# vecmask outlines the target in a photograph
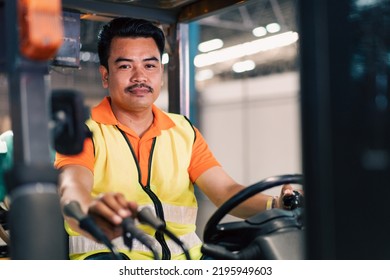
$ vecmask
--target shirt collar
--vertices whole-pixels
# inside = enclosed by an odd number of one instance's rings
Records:
[[[110,97],[106,96],[98,105],[92,108],[91,113],[91,118],[95,121],[102,124],[109,125],[118,125],[122,126],[116,118],[112,110],[110,103]],[[154,117],[152,128],[159,131],[168,129],[176,125],[174,123],[169,117],[166,113],[153,104],[152,106],[152,110]]]

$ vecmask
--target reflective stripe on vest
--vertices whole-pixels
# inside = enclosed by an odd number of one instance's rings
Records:
[[[163,205],[164,213],[169,219],[167,219],[168,224],[174,223],[181,224],[190,224],[195,219],[196,221],[197,212],[197,208],[192,208],[169,205]],[[70,254],[78,254],[98,250],[102,250],[107,249],[104,244],[98,243],[88,238],[81,236],[69,236],[69,250]],[[202,243],[199,238],[194,232],[192,233],[179,236],[179,238],[188,248],[189,249]],[[178,254],[182,253],[182,249],[180,247],[178,252],[178,245],[171,241],[167,241],[168,246],[173,254]],[[133,243],[133,249],[142,252],[150,252],[150,250],[142,244],[134,240]],[[128,249],[124,244],[122,238],[118,237],[114,242],[118,249]],[[141,210],[146,207],[153,209],[154,205],[146,205],[138,207]],[[155,239],[150,237],[155,241],[157,248],[161,251],[161,247]],[[149,231],[144,233],[151,235],[155,231]],[[135,224],[139,224],[137,220]],[[137,247],[134,245],[138,243]],[[153,214],[154,210],[152,210]]]
[[[194,222],[192,221],[196,221],[196,220],[198,209],[197,207],[188,207],[178,206],[174,205],[162,204],[164,212],[166,222],[170,222],[180,224],[190,224]],[[144,207],[148,207],[152,209],[152,213],[155,213],[154,206],[152,205],[144,205],[139,207],[139,210],[143,209]]]
[[[69,236],[69,248],[72,254],[79,254],[93,251],[106,250],[107,248],[104,244],[98,243],[86,237],[82,236]],[[201,244],[201,241],[197,235],[193,232],[178,238],[189,248],[192,248],[196,246]],[[172,240],[167,240],[168,247],[173,255],[179,255],[183,253],[183,249]],[[150,253],[150,249],[148,248],[137,240],[133,240],[132,251],[144,252],[145,253]],[[124,244],[122,237],[118,237],[112,241],[113,245],[119,250],[123,250],[125,251],[130,249]],[[157,240],[153,239],[154,243],[160,255],[161,253],[161,247]]]

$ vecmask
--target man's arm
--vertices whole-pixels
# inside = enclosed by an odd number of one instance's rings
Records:
[[[117,193],[105,193],[95,198],[92,197],[91,193],[93,185],[93,173],[86,167],[79,165],[67,165],[63,167],[62,166],[59,178],[59,189],[61,205],[63,207],[68,203],[72,201],[77,201],[80,205],[83,212],[91,216],[97,224],[104,232],[109,239],[112,239],[122,235],[122,231],[121,224],[124,218],[130,216],[137,211],[137,204],[134,202],[127,202],[123,194]],[[91,238],[89,234],[79,228],[77,221],[66,216],[65,219],[73,230]]]
[[[219,166],[216,166],[209,169],[199,176],[195,183],[209,198],[217,207],[219,207],[234,195],[245,188],[244,186],[237,183]],[[252,216],[267,209],[267,203],[273,200],[273,197],[262,193],[259,193],[248,199],[233,209],[230,214],[240,218],[247,218]],[[281,201],[281,197],[285,195],[289,195],[292,193],[293,189],[291,185],[284,185],[282,189],[280,198],[275,201],[274,207],[280,207]]]
[[[84,214],[88,213],[88,208],[92,201],[91,191],[93,184],[93,175],[91,171],[87,168],[79,165],[66,165],[60,169],[59,181],[59,185],[60,203],[62,208],[67,204],[72,201],[77,201],[80,205]],[[78,227],[78,223],[74,219],[64,216],[65,219],[73,230],[82,234],[91,237],[87,233],[83,231]]]

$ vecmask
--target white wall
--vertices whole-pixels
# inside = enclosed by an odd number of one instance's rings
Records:
[[[300,122],[299,101],[299,78],[297,73],[285,73],[261,78],[226,82],[213,85],[204,90],[201,94],[202,104],[201,131],[215,155],[232,177],[246,185],[254,183],[269,176],[301,172]]]
[[[223,82],[208,86],[200,93],[201,103],[200,129],[214,154],[228,173],[238,182],[248,186],[270,176],[288,174],[301,173],[301,163],[299,81],[299,74],[295,72],[285,73],[257,78]],[[198,197],[201,204],[198,221],[198,232],[202,235],[204,223],[215,209],[203,196]],[[266,192],[273,195],[279,195],[280,188],[274,188]]]

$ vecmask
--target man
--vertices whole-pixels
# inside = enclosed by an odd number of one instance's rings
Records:
[[[201,134],[184,116],[166,113],[157,108],[154,104],[159,95],[162,84],[163,70],[161,59],[164,50],[165,38],[160,28],[145,20],[126,18],[117,18],[104,26],[99,34],[98,49],[100,61],[100,71],[103,87],[108,89],[109,96],[93,109],[87,124],[93,135],[92,139],[86,140],[83,152],[76,156],[57,155],[55,166],[61,170],[59,186],[62,206],[74,200],[79,202],[83,211],[91,215],[99,226],[120,251],[131,259],[152,259],[153,255],[146,247],[134,242],[131,252],[123,243],[121,223],[125,217],[136,215],[137,211],[144,207],[151,207],[155,214],[166,223],[167,228],[177,236],[189,248],[192,260],[201,258],[201,241],[195,233],[195,226],[197,207],[193,184],[197,185],[210,199],[218,207],[244,187],[233,180],[222,168],[212,154]],[[66,217],[66,228],[70,236],[70,259],[89,259],[106,258],[107,250],[104,245],[96,242],[85,232],[79,228],[75,220]],[[259,194],[239,206],[231,214],[244,218],[271,207],[272,203],[278,205],[279,201],[270,196]],[[139,225],[144,231],[153,236],[159,248],[162,259],[185,259],[182,249],[165,236],[144,225]],[[285,186],[283,192],[287,194],[292,191],[290,186]]]

